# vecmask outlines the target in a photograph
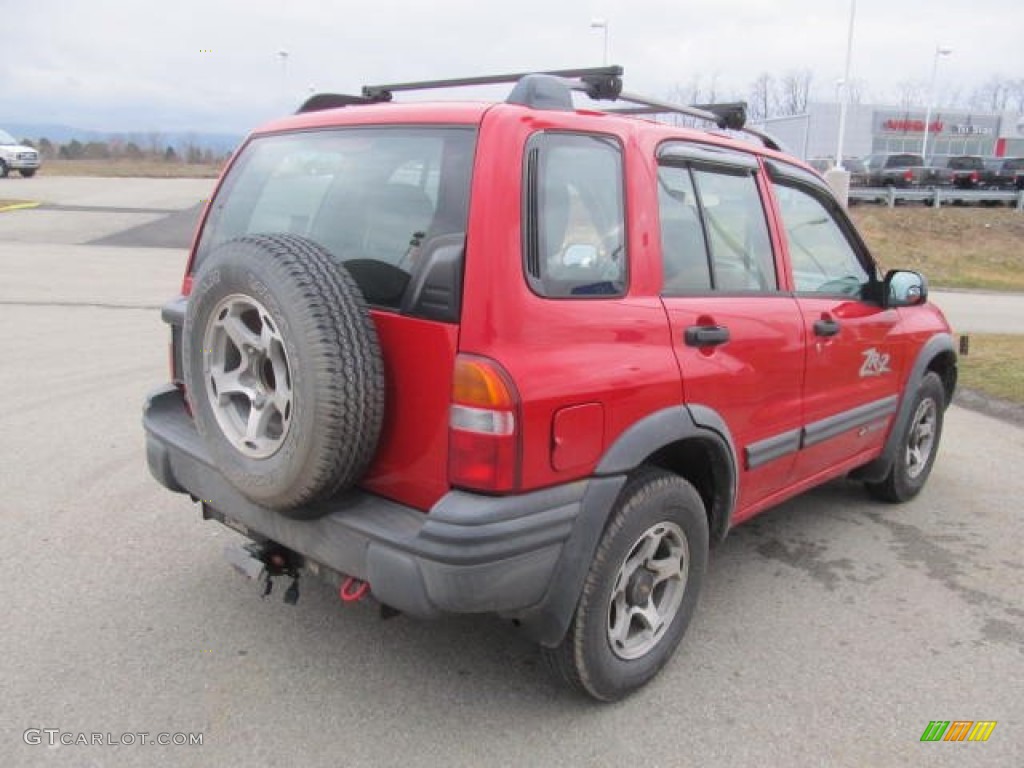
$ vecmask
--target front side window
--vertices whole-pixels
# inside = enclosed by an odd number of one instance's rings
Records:
[[[468,128],[390,127],[323,130],[259,137],[248,143],[213,202],[196,254],[196,267],[218,245],[244,235],[286,233],[309,238],[328,250],[334,258],[346,266],[372,305],[398,308],[410,277],[436,238],[465,233],[475,132]]]
[[[859,259],[856,251],[827,207],[817,198],[799,187],[777,184],[776,191],[788,243],[796,291],[804,293],[835,294],[860,297],[870,280],[870,275]]]
[[[625,295],[627,274],[626,265],[622,155],[618,142],[606,137],[577,134],[542,133],[533,137],[528,144],[525,167],[523,233],[525,273],[532,290],[540,296],[555,298],[611,297]]]

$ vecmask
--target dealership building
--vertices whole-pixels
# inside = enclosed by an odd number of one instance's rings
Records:
[[[1005,157],[1024,157],[1024,115],[1013,113],[988,113],[958,109],[933,109],[928,120],[928,155],[975,155]],[[856,157],[885,152],[904,152],[921,153],[926,117],[924,109],[908,109],[878,105],[848,105],[842,151],[845,157]],[[840,111],[838,103],[811,103],[806,114],[768,119],[759,125],[784,144],[788,151],[806,160],[817,158],[833,158],[836,154]]]

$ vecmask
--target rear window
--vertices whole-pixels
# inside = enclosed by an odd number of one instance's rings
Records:
[[[912,154],[897,154],[889,156],[885,167],[892,168],[915,167],[924,165],[921,156]]]
[[[1017,158],[1004,161],[1003,171],[1019,171],[1024,170],[1024,158]]]
[[[324,130],[258,137],[247,144],[215,199],[198,246],[195,266],[221,244],[244,235],[287,233],[309,238],[327,249],[335,259],[346,266],[372,305],[399,309],[417,271],[423,269],[440,247],[446,249],[447,273],[462,273],[452,269],[452,248],[461,249],[464,245],[471,171],[476,134],[472,128],[401,127],[377,127]]]
[[[948,161],[948,168],[955,170],[980,170],[984,168],[981,157],[965,156],[963,157],[951,157]]]

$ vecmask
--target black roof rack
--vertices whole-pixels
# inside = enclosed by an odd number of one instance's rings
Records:
[[[507,74],[475,77],[366,86],[362,88],[363,96],[374,101],[391,101],[394,92],[403,91],[475,86],[508,83],[517,83],[528,77],[543,76],[566,79],[565,85],[571,88],[593,94],[591,98],[609,98],[611,94],[621,92],[621,78],[623,71],[622,66],[606,66],[595,68],[586,68]],[[576,79],[580,83],[572,83]]]
[[[634,105],[608,109],[609,113],[633,115],[679,114],[713,123],[720,129],[745,132],[758,138],[770,149],[783,151],[782,146],[768,134],[746,125],[746,102],[737,102],[689,106],[624,92],[622,88],[623,67],[615,65],[603,67],[571,69],[363,86],[361,96],[323,93],[312,96],[299,108],[298,113],[365,104],[392,102],[394,92],[516,83],[506,101],[539,109],[560,110],[573,110],[572,91],[579,91],[596,101],[621,101]]]

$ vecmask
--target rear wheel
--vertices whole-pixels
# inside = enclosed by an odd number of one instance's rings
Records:
[[[936,457],[942,430],[945,405],[945,390],[937,373],[930,372],[923,377],[911,405],[911,417],[899,439],[899,450],[887,475],[881,482],[865,484],[873,497],[887,502],[896,503],[907,501],[916,496],[924,486],[930,473]]]
[[[663,470],[644,468],[625,485],[595,554],[569,632],[557,648],[542,650],[546,660],[557,676],[570,686],[599,700],[618,700],[650,681],[673,655],[695,611],[707,563],[708,527],[705,509],[698,493],[688,481]]]
[[[8,176],[9,168],[5,161],[0,160],[0,178],[4,178]]]

